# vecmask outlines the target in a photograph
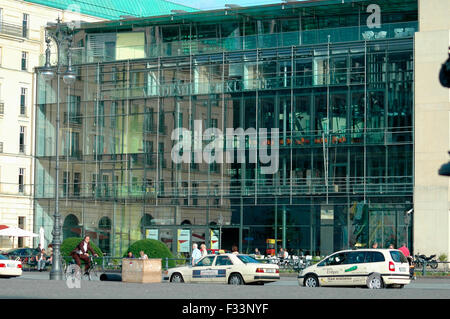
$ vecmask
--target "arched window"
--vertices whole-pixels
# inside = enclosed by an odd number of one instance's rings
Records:
[[[79,226],[79,222],[78,218],[74,215],[73,214],[69,214],[64,220],[63,227],[63,240],[70,237],[81,237],[81,227]]]
[[[140,226],[142,235],[145,237],[145,229],[148,227],[154,225],[153,218],[150,214],[144,214],[141,219],[140,222]]]
[[[191,220],[186,219],[182,221],[181,224],[182,225],[191,225],[193,224],[189,221]]]

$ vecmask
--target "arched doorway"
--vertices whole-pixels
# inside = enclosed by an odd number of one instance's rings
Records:
[[[74,215],[73,214],[69,214],[64,220],[63,227],[63,240],[67,238],[74,237],[81,237],[81,227],[79,226],[79,222],[78,218]]]
[[[145,214],[141,217],[140,224],[141,233],[143,237],[144,239],[145,237],[145,229],[148,227],[153,225],[153,217],[149,214]]]
[[[182,221],[181,224],[182,225],[192,225],[192,223],[188,220],[186,219]]]
[[[105,255],[106,254],[110,255],[111,251],[110,242],[111,227],[112,227],[111,219],[109,217],[103,216],[99,221],[98,227],[99,231],[99,247],[102,251]]]

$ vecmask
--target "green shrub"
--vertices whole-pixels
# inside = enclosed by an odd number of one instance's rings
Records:
[[[447,256],[444,252],[443,254],[439,255],[438,260],[441,262],[446,262],[447,260]]]
[[[135,242],[130,246],[124,255],[125,258],[127,254],[130,250],[137,259],[140,255],[140,251],[144,251],[148,258],[162,258],[162,267],[165,268],[165,259],[166,257],[173,260],[169,260],[168,265],[170,267],[175,267],[175,262],[174,257],[166,245],[162,242],[157,240],[149,239],[144,239]]]

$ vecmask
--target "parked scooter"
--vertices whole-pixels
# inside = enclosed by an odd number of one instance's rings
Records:
[[[433,259],[437,256],[436,255],[432,255],[428,257],[425,255],[421,254],[419,255],[415,255],[415,257],[414,264],[417,269],[417,267],[421,267],[423,268],[425,264],[430,267],[430,268],[435,269],[438,267],[438,263],[437,260]]]

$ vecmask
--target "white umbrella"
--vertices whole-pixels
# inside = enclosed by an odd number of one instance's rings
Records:
[[[39,235],[32,232],[27,231],[13,226],[10,226],[10,227],[0,230],[0,236],[20,237],[38,237]]]
[[[19,237],[38,237],[38,235],[34,233],[12,226],[10,226],[6,228],[0,230],[0,236]],[[13,248],[14,246],[14,240],[13,242]]]
[[[44,229],[41,225],[39,232],[39,242],[41,245],[41,249],[45,249],[45,242]]]

